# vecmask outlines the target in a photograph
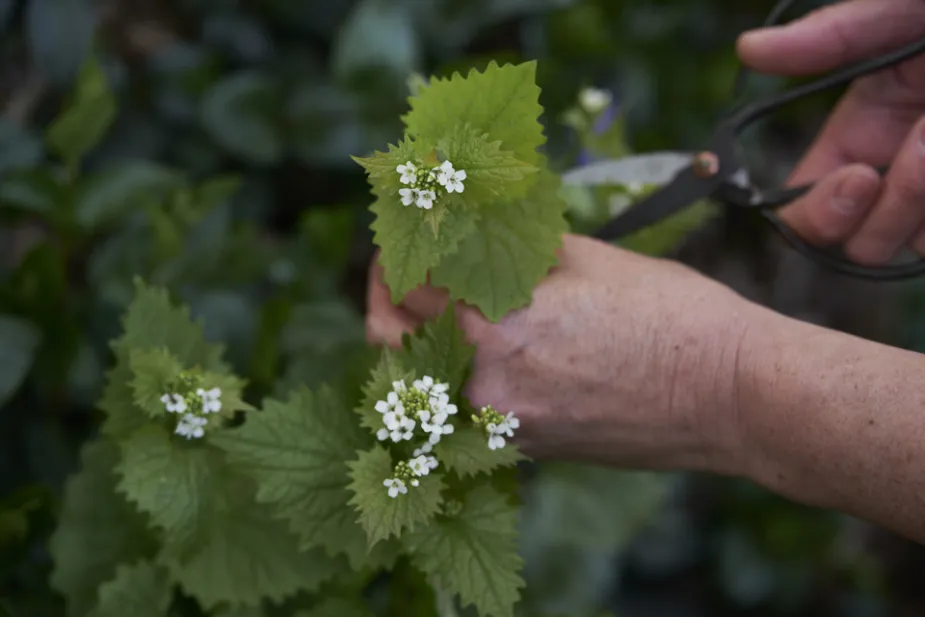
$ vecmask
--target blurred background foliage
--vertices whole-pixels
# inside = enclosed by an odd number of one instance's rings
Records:
[[[299,382],[356,384],[368,363],[362,321],[366,268],[372,253],[368,189],[360,168],[349,159],[398,139],[407,95],[418,75],[443,74],[498,62],[538,58],[550,158],[558,169],[631,151],[696,147],[707,136],[713,119],[731,105],[735,36],[762,21],[773,2],[561,0],[0,0],[0,456],[0,615],[63,616],[61,601],[46,587],[50,565],[44,542],[55,523],[63,481],[75,468],[77,450],[99,422],[94,407],[135,274],[168,287],[204,320],[209,337],[226,342],[234,367],[251,381],[247,396],[254,402]],[[522,545],[528,583],[522,614],[539,617],[688,617],[734,615],[871,617],[923,614],[923,550],[859,521],[790,504],[744,482],[687,475],[632,473],[575,465],[534,465],[526,482]],[[672,254],[778,310],[894,344],[925,350],[925,295],[919,285],[881,287],[870,293],[814,270],[749,222],[705,206],[692,215],[628,243],[638,250]],[[779,183],[827,112],[837,92],[786,109],[744,138],[757,178]],[[601,196],[566,190],[576,231],[588,229],[633,194]],[[589,117],[576,106],[580,90],[591,85],[612,92],[614,102],[599,116]],[[758,95],[787,85],[777,78],[753,79],[748,93]]]

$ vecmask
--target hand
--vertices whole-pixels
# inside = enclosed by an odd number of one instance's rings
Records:
[[[557,267],[535,291],[531,304],[492,325],[475,308],[460,306],[457,310],[460,325],[476,348],[474,369],[465,394],[475,406],[491,404],[501,412],[514,411],[522,422],[515,438],[530,456],[589,461],[648,469],[694,469],[720,471],[729,467],[737,447],[735,385],[738,346],[749,324],[754,325],[759,309],[723,286],[682,265],[621,250],[590,238],[566,235]],[[402,335],[443,312],[448,302],[444,291],[422,286],[408,294],[400,306],[393,305],[374,259],[368,293],[367,333],[371,342],[399,345]]]
[[[789,180],[793,184],[820,181],[812,191],[779,213],[804,239],[819,244],[842,243],[848,257],[865,265],[879,265],[890,261],[904,245],[925,255],[925,76],[925,54],[854,82]],[[738,42],[738,52],[744,62],[760,72],[797,76],[838,68],[900,47],[925,35],[925,3],[921,0],[852,0],[823,8],[787,25],[745,33]],[[882,180],[873,167],[891,165],[889,172]]]

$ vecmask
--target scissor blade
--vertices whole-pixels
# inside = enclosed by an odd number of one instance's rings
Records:
[[[692,166],[689,165],[679,171],[673,180],[644,199],[636,203],[606,224],[593,235],[597,238],[607,240],[614,240],[624,237],[669,217],[697,201],[710,195],[722,180],[720,177],[704,178],[697,176],[694,172]]]
[[[563,183],[590,186],[614,184],[625,184],[636,183],[662,185],[667,183],[683,168],[692,162],[692,154],[681,152],[662,152],[632,156],[615,160],[597,162],[565,172],[562,176]]]

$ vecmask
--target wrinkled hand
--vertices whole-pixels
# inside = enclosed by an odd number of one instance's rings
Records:
[[[820,135],[792,174],[790,183],[820,182],[810,193],[779,213],[806,240],[820,244],[842,243],[848,256],[861,264],[880,265],[892,259],[904,245],[925,255],[925,54],[897,66],[855,81],[828,120]],[[784,26],[762,29],[744,34],[737,44],[743,62],[760,72],[791,76],[812,74],[834,69],[901,47],[925,35],[925,3],[921,0],[852,0],[826,7]],[[873,167],[891,165],[888,175],[881,179]]]
[[[529,455],[570,460],[589,460],[609,464],[652,469],[721,469],[737,446],[734,393],[736,350],[756,308],[730,290],[679,264],[627,252],[589,238],[566,235],[557,268],[534,292],[532,303],[492,325],[474,307],[458,306],[457,317],[470,342],[476,345],[474,368],[465,393],[474,405],[492,404],[501,412],[514,411],[522,421],[515,438]],[[367,333],[371,342],[400,345],[401,335],[444,312],[448,300],[445,291],[423,286],[411,292],[399,307],[392,304],[379,267],[373,260],[368,297]]]

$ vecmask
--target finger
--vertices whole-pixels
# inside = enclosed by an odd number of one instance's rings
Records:
[[[402,302],[403,306],[411,313],[422,320],[429,320],[438,317],[444,313],[449,301],[448,291],[446,289],[438,288],[428,285],[422,285],[407,293]]]
[[[792,75],[805,75],[829,70],[898,48],[914,40],[925,32],[925,4],[920,0],[852,0],[822,8],[788,24],[747,31],[737,40],[737,51],[744,63],[761,72]]]
[[[367,291],[366,334],[369,344],[384,344],[394,347],[400,346],[403,333],[412,333],[417,325],[415,319],[400,307],[392,303],[390,292],[384,282],[383,271],[378,262],[378,254],[373,258],[369,271]]]
[[[813,244],[825,246],[845,241],[863,221],[866,214],[871,210],[880,194],[881,182],[879,174],[871,167],[861,164],[854,164],[842,168],[825,177],[812,190],[778,212],[781,218],[804,239]]]
[[[860,263],[875,265],[887,262],[893,258],[901,247],[911,240],[914,233],[925,221],[925,118],[921,118],[915,125],[892,164],[885,178],[881,198],[859,229],[845,245],[845,251],[851,258]]]

